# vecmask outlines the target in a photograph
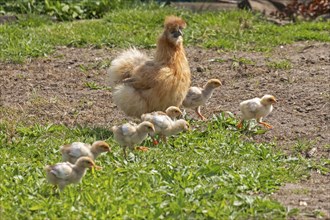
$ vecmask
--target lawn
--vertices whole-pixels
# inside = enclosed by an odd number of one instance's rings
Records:
[[[0,158],[1,164],[0,183],[0,219],[284,219],[297,214],[298,210],[287,208],[269,196],[287,182],[296,182],[309,175],[310,171],[317,168],[328,173],[327,163],[321,164],[314,159],[307,159],[298,153],[289,155],[280,148],[275,141],[257,143],[251,137],[264,134],[265,130],[258,127],[246,127],[239,132],[236,128],[237,120],[233,115],[217,114],[207,122],[191,121],[192,130],[169,139],[167,144],[163,143],[156,147],[151,145],[151,139],[147,139],[143,144],[150,147],[150,152],[134,152],[130,154],[128,160],[124,160],[122,150],[114,140],[108,127],[87,127],[82,125],[68,126],[61,124],[30,124],[25,118],[13,117],[5,108],[0,107],[2,118],[0,118]],[[258,51],[268,54],[277,46],[304,40],[330,42],[330,22],[302,22],[285,26],[277,26],[266,21],[261,15],[243,11],[198,14],[183,10],[177,10],[170,8],[158,8],[154,7],[112,11],[102,19],[62,22],[52,22],[50,18],[39,16],[21,16],[21,20],[15,24],[0,25],[0,63],[23,63],[32,58],[52,56],[57,46],[107,48],[125,48],[132,46],[143,48],[154,48],[156,36],[161,32],[164,16],[171,14],[179,15],[188,21],[188,27],[184,36],[186,45],[228,51]],[[55,164],[61,160],[58,146],[76,141],[91,143],[96,140],[106,140],[112,148],[112,152],[99,157],[96,163],[104,168],[100,171],[88,171],[81,184],[68,186],[61,194],[54,192],[51,185],[47,184],[43,169],[46,164]],[[286,61],[269,63],[269,66],[279,69],[291,69],[291,64]],[[95,90],[101,89],[96,85],[90,84]]]
[[[150,9],[141,9],[117,10],[105,16],[104,19],[53,23],[48,17],[32,16],[23,17],[21,21],[16,24],[4,25],[0,26],[0,60],[7,61],[21,62],[30,57],[46,56],[51,54],[57,46],[87,47],[90,46],[98,48],[105,47],[125,48],[132,46],[147,48],[154,47],[156,39],[161,30],[164,17],[170,14],[174,14],[183,17],[188,23],[188,27],[185,33],[185,39],[186,45],[200,46],[207,48],[215,48],[227,50],[271,51],[276,46],[304,40],[330,42],[330,22],[304,22],[283,26],[278,26],[264,20],[261,15],[252,13],[245,11],[234,11],[222,13],[192,13],[188,11],[176,10],[169,8],[152,8]]]
[[[127,162],[123,157],[122,151],[114,141],[108,129],[81,127],[68,128],[62,125],[38,125],[30,126],[1,124],[0,138],[2,145],[0,151],[2,168],[1,177],[2,182],[0,190],[2,219],[47,219],[65,218],[76,219],[86,218],[155,219],[159,218],[182,219],[273,218],[281,219],[293,214],[295,210],[289,211],[277,202],[269,199],[268,195],[276,190],[285,182],[294,180],[307,174],[306,161],[297,157],[288,157],[272,143],[259,143],[243,140],[242,136],[263,132],[259,129],[237,131],[235,126],[237,122],[234,118],[220,114],[208,123],[192,122],[194,130],[170,139],[168,144],[152,147],[149,139],[144,143],[152,148],[148,153],[138,152],[131,153]],[[58,147],[64,143],[79,141],[90,143],[100,139],[106,140],[112,147],[112,152],[101,156],[96,163],[104,168],[100,171],[88,172],[80,185],[69,185],[60,196],[46,182],[43,168],[45,164],[52,164],[61,160]]]

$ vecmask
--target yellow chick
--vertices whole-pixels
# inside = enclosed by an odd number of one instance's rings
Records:
[[[128,146],[130,150],[134,150],[134,146],[138,144],[142,143],[142,141],[146,139],[149,133],[151,133],[155,131],[155,129],[152,123],[146,121],[144,122],[143,122],[138,125],[130,123],[127,123],[120,126],[113,126],[111,129],[114,135],[114,139],[122,146],[125,158],[127,157],[126,153],[126,149]],[[139,149],[145,151],[149,149],[145,147],[141,147],[137,149]]]
[[[154,137],[157,133],[166,144],[166,137],[180,133],[180,132],[189,130],[189,126],[188,122],[183,119],[180,119],[175,121],[171,119],[168,115],[162,115],[164,114],[159,115],[155,114],[143,114],[141,117],[142,120],[151,122],[154,126],[155,130],[155,132],[150,133],[151,138],[152,137],[154,144],[158,144],[158,142]]]
[[[264,122],[261,120],[272,112],[273,108],[272,104],[277,103],[277,101],[274,96],[270,95],[265,95],[260,99],[261,98],[256,98],[244,101],[240,103],[240,109],[242,116],[242,120],[238,123],[237,127],[242,129],[243,121],[246,120],[255,119],[258,123],[263,125],[267,128],[272,128],[272,126]]]
[[[161,134],[161,130],[169,129],[172,127],[173,121],[174,120],[178,117],[182,116],[182,112],[179,108],[174,106],[171,106],[167,108],[165,113],[161,111],[158,111],[144,114],[140,117],[142,121],[147,121],[151,122],[154,126],[155,128],[155,132],[150,134],[153,140],[154,145],[155,145],[159,144],[155,137],[156,134]]]
[[[190,87],[186,96],[182,104],[184,108],[194,108],[198,116],[203,120],[207,119],[202,115],[200,111],[200,107],[206,104],[206,103],[211,97],[213,93],[214,89],[221,86],[222,85],[219,79],[211,79],[205,84],[204,88],[198,87]]]
[[[46,174],[46,178],[48,182],[56,186],[57,185],[61,191],[65,188],[66,185],[71,184],[75,184],[79,183],[86,172],[86,169],[89,168],[95,167],[97,169],[101,169],[101,167],[95,165],[95,164],[91,158],[87,157],[82,157],[77,160],[75,164],[73,164],[66,162],[58,163],[54,165],[47,165],[45,168]]]
[[[94,160],[102,153],[111,151],[111,150],[109,146],[106,142],[102,141],[95,141],[92,145],[80,142],[75,142],[71,144],[64,145],[60,147],[60,151],[62,154],[62,158],[65,163],[67,161],[73,164],[77,161],[80,157],[87,156]]]
[[[161,111],[157,111],[149,113],[143,114],[144,115],[143,117],[146,117],[146,115],[166,115],[172,119],[173,120],[174,120],[182,116],[183,113],[182,112],[179,107],[173,106],[171,106],[167,108],[165,112]],[[140,117],[142,118],[142,116]]]

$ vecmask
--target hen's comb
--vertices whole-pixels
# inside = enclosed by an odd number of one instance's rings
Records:
[[[181,28],[185,28],[186,26],[186,22],[182,19],[179,17],[171,15],[172,16],[167,16],[165,19],[164,25],[166,29],[175,28],[173,27],[180,26]]]

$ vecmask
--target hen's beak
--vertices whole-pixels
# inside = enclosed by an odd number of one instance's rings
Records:
[[[174,37],[177,38],[180,36],[183,36],[183,34],[182,30],[178,29],[180,30],[175,31],[173,34]]]

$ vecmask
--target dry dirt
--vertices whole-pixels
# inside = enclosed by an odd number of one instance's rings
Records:
[[[268,94],[272,94],[278,98],[279,102],[274,108],[273,113],[265,119],[275,128],[263,135],[255,137],[256,141],[276,141],[288,154],[292,153],[294,145],[300,140],[312,147],[318,147],[313,157],[330,159],[329,153],[330,134],[329,129],[330,111],[330,44],[310,42],[304,42],[291,45],[284,45],[267,54],[252,52],[226,52],[196,48],[186,48],[187,56],[191,66],[193,85],[202,86],[209,78],[218,78],[223,82],[223,86],[215,92],[207,106],[201,109],[205,116],[209,117],[221,111],[230,111],[237,114],[239,102],[243,100]],[[23,64],[16,64],[0,63],[0,118],[10,119],[14,122],[35,123],[58,123],[72,126],[77,124],[91,126],[98,126],[109,127],[115,123],[120,122],[126,119],[123,113],[112,103],[111,90],[107,88],[107,80],[106,69],[112,59],[122,51],[110,49],[83,49],[59,47],[54,54],[48,57],[30,60]],[[318,210],[322,212],[324,220],[330,217],[330,174],[322,175],[315,171],[309,178],[298,183],[284,185],[273,197],[289,208],[298,208],[302,211],[298,219],[316,218]],[[269,66],[269,62],[278,62],[284,60],[290,62],[292,66],[288,69],[277,69]],[[104,89],[90,89],[94,84]],[[152,56],[153,50],[144,51]],[[187,111],[191,116],[195,117],[192,111]],[[244,62],[245,58],[253,62]]]

